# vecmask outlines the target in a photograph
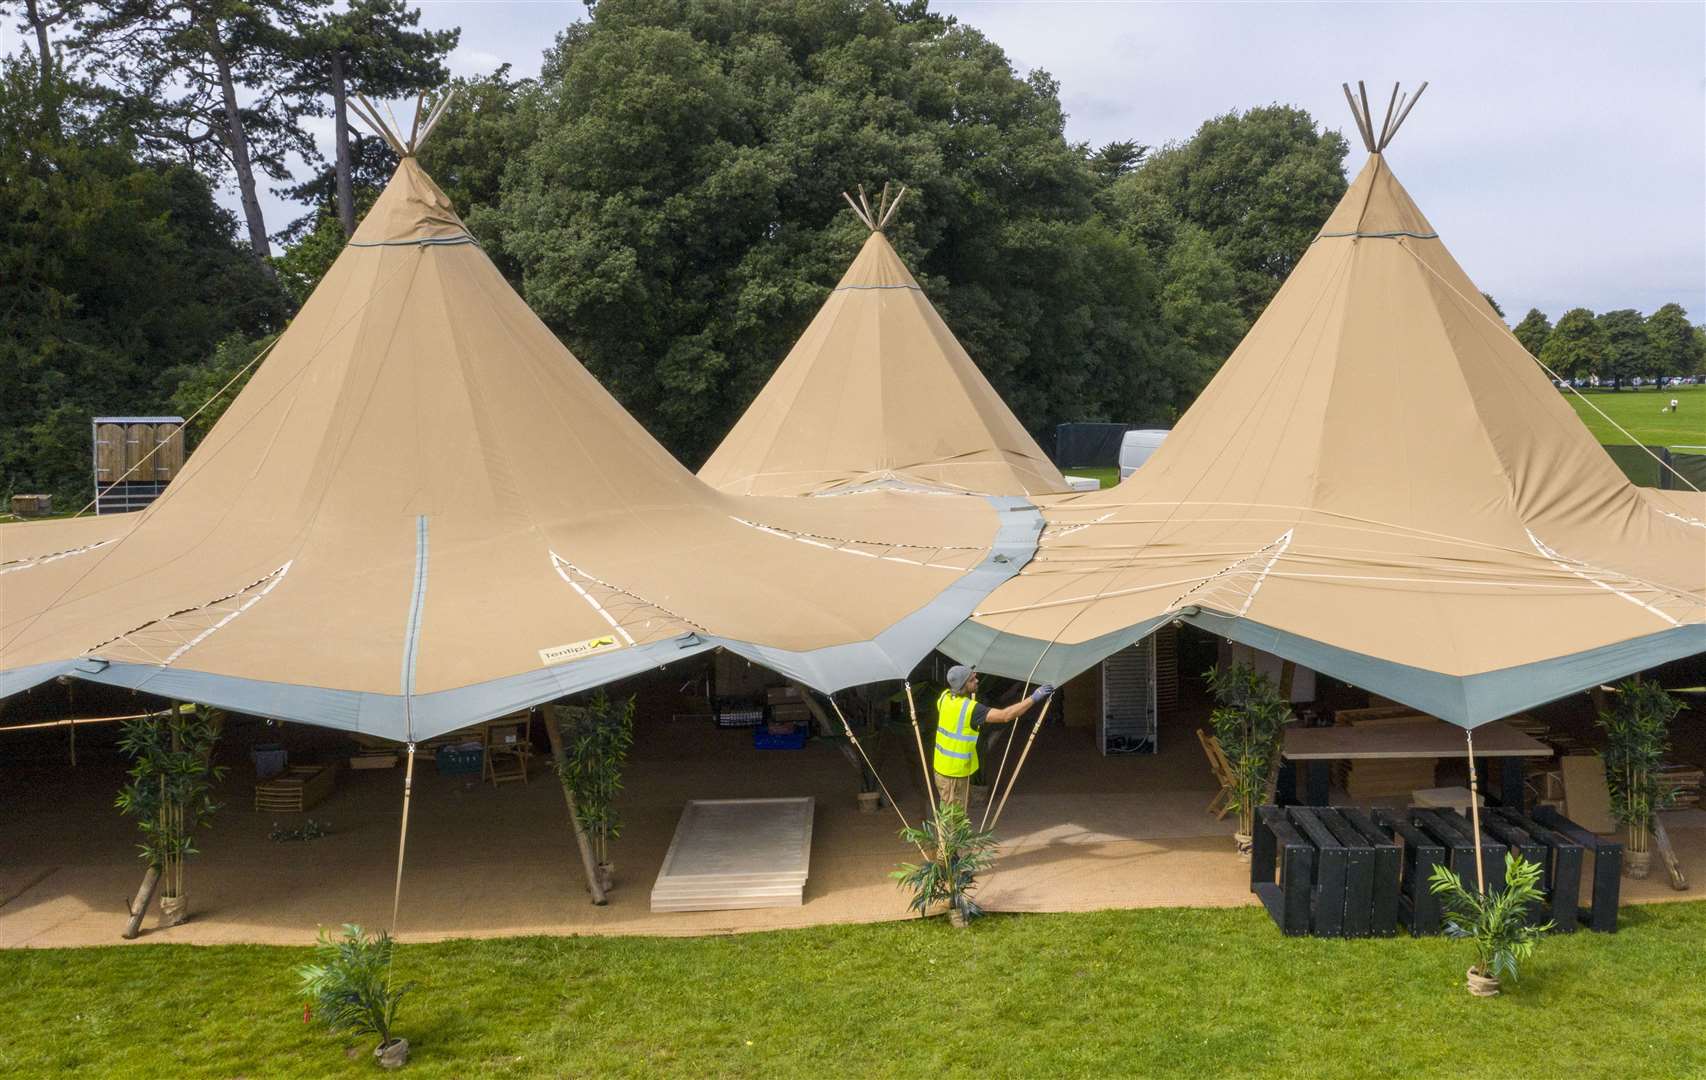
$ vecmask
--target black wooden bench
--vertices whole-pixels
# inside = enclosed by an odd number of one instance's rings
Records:
[[[1399,850],[1394,842],[1361,809],[1328,807],[1263,807],[1258,810],[1252,845],[1251,887],[1282,932],[1295,936],[1347,937],[1390,936],[1395,933],[1398,909]]]

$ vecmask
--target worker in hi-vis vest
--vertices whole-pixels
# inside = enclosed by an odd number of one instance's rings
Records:
[[[1054,693],[1054,686],[1040,686],[1032,694],[1005,708],[993,709],[976,701],[975,694],[979,685],[977,672],[972,668],[955,665],[946,673],[948,687],[938,698],[933,767],[937,789],[942,802],[953,802],[967,808],[971,779],[980,766],[977,751],[978,734],[984,724],[1002,724],[1014,721]]]

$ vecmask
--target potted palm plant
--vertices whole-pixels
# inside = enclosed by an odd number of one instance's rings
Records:
[[[613,802],[622,788],[622,775],[633,736],[634,698],[616,704],[600,692],[585,706],[555,706],[565,742],[565,758],[558,771],[559,780],[572,794],[577,817],[592,846],[603,889],[612,888],[614,866],[610,858],[610,841],[620,837],[622,822]]]
[[[195,831],[207,825],[218,806],[211,797],[215,785],[222,780],[226,769],[211,762],[222,727],[223,714],[202,706],[183,705],[165,713],[126,721],[118,748],[133,760],[125,783],[114,802],[122,814],[136,818],[142,839],[137,848],[147,867],[144,885],[132,907],[125,937],[135,937],[155,889],[159,888],[162,925],[171,927],[188,919],[185,864],[188,857],[198,853],[194,843]]]
[[[408,1061],[409,1047],[407,1040],[395,1036],[393,1029],[398,1005],[413,984],[396,985],[391,978],[394,942],[387,932],[369,935],[358,925],[346,924],[340,937],[332,938],[322,929],[316,949],[318,961],[298,968],[301,993],[308,1001],[305,1019],[315,1016],[329,1029],[358,1035],[371,1034],[380,1039],[374,1053],[379,1065],[390,1070],[402,1067]]]
[[[1250,858],[1256,808],[1267,800],[1277,767],[1284,726],[1294,718],[1289,703],[1279,693],[1271,680],[1245,664],[1234,664],[1225,669],[1212,668],[1205,675],[1217,704],[1209,719],[1226,758],[1234,780],[1229,806],[1239,817],[1235,840],[1240,858]]]
[[[900,887],[912,891],[909,907],[927,916],[938,904],[946,904],[952,925],[961,929],[984,912],[971,896],[978,876],[993,865],[996,842],[993,832],[977,830],[971,823],[964,807],[955,802],[943,802],[934,816],[928,817],[917,827],[904,828],[901,837],[929,855],[922,863],[904,863],[891,874]]]
[[[1636,678],[1628,679],[1619,686],[1614,707],[1599,714],[1598,725],[1608,733],[1604,762],[1612,816],[1629,831],[1624,856],[1624,871],[1632,878],[1645,878],[1650,870],[1652,829],[1658,812],[1674,802],[1676,789],[1660,784],[1659,775],[1667,749],[1668,726],[1682,705],[1657,685]]]
[[[1531,914],[1545,900],[1540,886],[1542,867],[1508,851],[1505,857],[1505,889],[1488,894],[1468,889],[1457,875],[1445,865],[1436,865],[1429,883],[1431,893],[1442,898],[1447,913],[1446,931],[1449,936],[1472,942],[1475,960],[1466,972],[1466,987],[1473,996],[1491,997],[1500,994],[1502,978],[1517,979],[1519,961],[1527,961],[1541,936],[1552,928],[1553,922],[1531,923]]]

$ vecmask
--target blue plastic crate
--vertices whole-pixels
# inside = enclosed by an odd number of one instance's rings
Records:
[[[451,747],[441,747],[436,751],[435,762],[438,772],[449,775],[461,775],[476,774],[482,772],[484,761],[484,750],[480,748],[462,749]]]
[[[805,725],[799,725],[793,733],[785,734],[773,734],[764,726],[754,727],[754,748],[761,750],[794,750],[803,749],[806,744],[808,733]]]

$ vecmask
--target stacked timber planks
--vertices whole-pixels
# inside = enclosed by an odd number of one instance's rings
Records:
[[[260,812],[289,813],[301,812],[317,804],[329,795],[334,788],[337,765],[332,763],[323,765],[300,765],[288,767],[285,772],[265,781],[257,783],[255,789],[255,809]]]
[[[1387,796],[1409,796],[1413,791],[1435,787],[1436,758],[1394,758],[1390,759],[1361,759],[1337,763],[1335,780],[1352,800],[1360,801]],[[1362,709],[1340,710],[1335,713],[1335,724],[1358,727],[1395,726],[1423,721],[1432,722],[1432,718],[1405,706],[1389,705]]]

